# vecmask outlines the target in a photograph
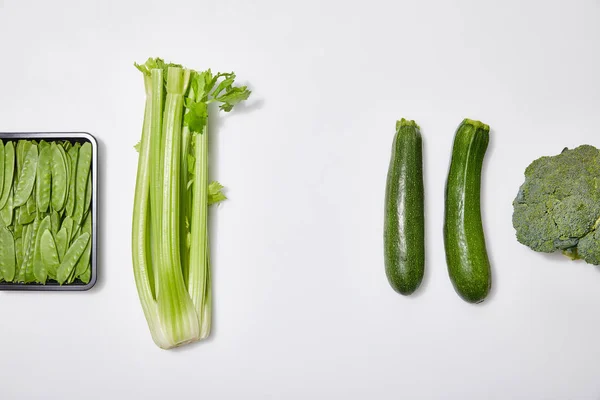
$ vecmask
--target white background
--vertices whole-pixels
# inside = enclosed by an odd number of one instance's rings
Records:
[[[600,145],[600,1],[322,1],[230,0],[160,1],[0,1],[0,131],[90,131],[100,141],[101,189],[100,281],[87,293],[0,293],[0,398],[5,399],[117,399],[190,397],[210,399],[600,399],[600,270],[588,264],[535,253],[516,242],[511,224],[512,201],[523,178],[523,170],[533,159],[584,143]],[[173,351],[159,350],[151,340],[135,289],[130,256],[130,228],[137,157],[133,147],[140,137],[144,102],[142,77],[132,64],[154,55],[198,69],[235,70],[241,82],[250,84],[254,93],[246,106],[219,119],[213,147],[213,175],[228,187],[229,201],[217,210],[213,219],[215,318],[213,336],[206,342]],[[454,292],[447,275],[442,242],[443,192],[454,130],[464,117],[483,120],[493,128],[486,158],[482,204],[493,273],[493,291],[485,303],[475,306],[463,302]],[[393,292],[385,278],[382,253],[383,196],[395,121],[403,116],[418,121],[424,137],[427,235],[427,268],[424,284],[416,295],[407,299]]]

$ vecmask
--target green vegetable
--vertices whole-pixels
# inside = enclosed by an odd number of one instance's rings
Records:
[[[59,284],[63,284],[70,276],[74,269],[77,263],[84,252],[89,240],[90,240],[90,235],[87,233],[82,233],[78,238],[69,248],[65,254],[57,271],[56,278]]]
[[[67,165],[62,147],[53,142],[51,145],[52,157],[51,161],[52,165],[52,192],[51,201],[53,210],[58,212],[62,211],[65,203],[67,191]]]
[[[83,283],[89,282],[91,275],[91,239],[85,242],[78,258],[70,266],[68,257],[74,258],[73,251],[68,252],[83,235],[82,228],[90,239],[92,233],[91,224],[91,201],[93,189],[90,170],[92,148],[90,143],[72,145],[70,141],[40,141],[20,140],[15,142],[0,140],[0,250],[0,280],[10,283],[30,283],[47,284],[49,279],[57,281],[58,267],[55,263],[60,263],[59,251],[65,262],[62,273],[67,275],[64,282],[72,283],[77,279]],[[80,166],[82,170],[82,180],[84,184],[80,189],[79,212],[86,222],[78,223],[73,218],[77,197],[75,192],[76,182],[76,171]],[[7,260],[12,258],[15,267],[6,271]],[[47,230],[51,236],[52,242],[47,238],[43,245],[42,238]],[[83,160],[79,164],[79,151],[85,147]],[[50,247],[54,247],[54,253],[47,253]],[[10,245],[6,231],[11,235]],[[57,234],[62,226],[61,235]],[[75,275],[76,267],[79,273]]]
[[[51,187],[52,179],[52,172],[51,168],[52,164],[52,153],[50,147],[46,146],[40,152],[38,162],[36,181],[36,185],[37,207],[40,212],[46,212],[49,206],[52,186]]]
[[[8,142],[4,147],[4,166],[3,185],[3,189],[0,196],[0,209],[3,209],[7,202],[9,197],[12,193],[13,181],[13,177],[15,166],[15,155],[14,146],[12,142]]]
[[[90,143],[86,142],[80,149],[78,158],[75,185],[75,209],[73,217],[76,223],[80,224],[82,222],[83,216],[86,210],[85,207],[85,195],[87,186],[87,182],[91,164],[92,154],[92,148]]]
[[[76,192],[75,194],[76,176],[77,168],[79,153],[80,144],[78,143],[72,147],[68,152],[68,157],[70,168],[69,188],[68,193],[66,205],[65,207],[67,215],[72,217],[74,213],[75,207],[75,200]]]
[[[388,172],[385,201],[384,241],[385,269],[388,280],[393,289],[399,293],[406,295],[413,293],[420,285],[424,275],[425,253],[424,226],[424,196],[422,166],[422,140],[418,125],[413,121],[403,119],[396,124],[396,133],[392,149],[392,154]]]
[[[38,227],[35,240],[33,262],[33,273],[38,283],[45,284],[47,279],[48,273],[48,266],[43,262],[42,251],[42,247],[41,242],[42,236],[45,231],[50,229],[50,217],[46,216],[41,222]]]
[[[13,200],[13,193],[12,188],[7,196],[7,200],[4,206],[0,211],[0,223],[2,223],[6,226],[10,226],[12,223],[14,215]]]
[[[5,147],[4,143],[1,138],[0,141],[0,196],[2,195],[4,184],[4,178],[5,160],[4,162],[5,156]]]
[[[16,267],[16,263],[15,242],[12,233],[5,227],[0,227],[0,275],[6,282],[11,282],[14,278]]]
[[[47,272],[49,276],[56,277],[56,274],[60,265],[60,261],[56,246],[55,241],[50,230],[45,229],[41,236],[40,245],[40,250],[42,261]]]
[[[231,73],[213,75],[211,71],[198,72],[173,64],[164,63],[161,59],[150,59],[144,64],[135,66],[143,73],[146,93],[146,103],[141,142],[137,146],[139,156],[134,208],[132,241],[134,274],[141,303],[155,343],[162,348],[171,348],[204,338],[209,335],[211,315],[211,289],[208,247],[208,225],[207,216],[210,199],[217,201],[224,199],[219,184],[209,185],[208,176],[208,104],[221,103],[220,110],[230,111],[235,104],[248,98],[250,91],[245,87],[233,87],[235,75]]]
[[[20,206],[26,203],[32,192],[34,186],[37,168],[38,156],[38,149],[36,145],[30,145],[23,163],[16,188],[14,193],[13,206],[16,207]]]
[[[63,259],[68,247],[69,241],[69,234],[66,227],[63,227],[56,233],[55,238],[56,245],[59,257],[59,259]]]
[[[480,209],[480,192],[482,164],[489,140],[489,126],[477,121],[465,119],[458,128],[455,136],[450,167],[446,186],[445,207],[444,238],[447,264],[450,277],[456,291],[466,302],[477,303],[483,301],[489,292],[491,285],[491,272],[487,254]]]
[[[521,186],[513,203],[514,210],[512,219],[518,241],[536,251],[549,253],[560,250],[572,259],[582,259],[591,264],[600,265],[600,235],[597,230],[600,225],[600,150],[588,145],[582,145],[572,150],[566,149],[559,155],[542,157],[532,162],[525,171],[525,181]]]

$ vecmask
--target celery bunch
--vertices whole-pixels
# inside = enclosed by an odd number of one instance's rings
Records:
[[[218,182],[209,183],[208,164],[208,104],[217,103],[223,111],[228,112],[238,103],[248,98],[251,92],[245,87],[234,86],[235,73],[214,73],[209,70],[201,72],[188,69],[176,64],[169,64],[158,58],[150,58],[142,65],[134,64],[143,73],[146,95],[146,102],[141,142],[137,146],[139,156],[134,206],[132,243],[134,273],[139,296],[154,341],[161,348],[168,349],[206,338],[210,334],[211,320],[211,283],[208,232],[208,206],[226,199]]]

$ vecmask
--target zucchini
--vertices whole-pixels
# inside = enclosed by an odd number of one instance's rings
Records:
[[[422,139],[418,125],[413,121],[403,119],[397,122],[390,163],[387,178],[385,201],[384,240],[384,255],[385,269],[388,280],[393,289],[402,295],[408,295],[414,292],[421,284],[424,274],[425,254],[424,231],[424,197],[422,163]]]
[[[488,294],[491,287],[491,271],[487,253],[480,208],[481,173],[483,161],[489,140],[489,126],[481,122],[465,119],[460,125],[456,132],[446,187],[445,202],[444,238],[446,257],[450,279],[457,293],[467,302],[476,303],[483,301]]]

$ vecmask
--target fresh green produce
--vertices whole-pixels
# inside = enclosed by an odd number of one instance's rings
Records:
[[[480,193],[482,164],[489,140],[489,126],[481,122],[465,119],[458,128],[455,136],[449,172],[446,186],[444,232],[445,251],[449,274],[451,280],[457,293],[467,302],[476,303],[483,301],[487,295],[491,286],[491,275],[480,211]]]
[[[225,199],[218,183],[209,184],[208,161],[208,139],[209,104],[220,104],[220,109],[228,113],[239,102],[247,99],[251,92],[244,86],[234,87],[235,73],[214,73],[209,70],[199,72],[152,58],[144,64],[135,66],[143,73],[146,95],[146,103],[141,142],[136,146],[139,155],[134,207],[132,244],[134,274],[141,303],[154,341],[161,348],[168,349],[205,338],[210,334],[212,308],[208,237],[208,205]]]
[[[385,268],[388,281],[394,290],[404,295],[408,295],[414,292],[420,285],[424,275],[425,253],[424,228],[424,196],[422,166],[422,140],[418,125],[413,121],[402,119],[396,123],[396,133],[393,144],[391,159],[388,172],[385,201],[384,244]]]
[[[525,181],[521,186],[513,203],[513,223],[518,241],[536,251],[550,253],[559,250],[572,259],[582,259],[591,264],[600,265],[600,233],[598,229],[600,225],[600,151],[591,145],[583,145],[571,150],[565,148],[559,155],[542,157],[532,162],[525,171]]]
[[[89,283],[91,276],[91,201],[91,159],[92,147],[89,141],[83,144],[64,141],[0,140],[0,159],[2,166],[0,170],[0,204],[0,280],[15,284],[80,283]],[[77,193],[70,193],[77,178],[82,182],[83,188]],[[73,157],[81,162],[77,169],[71,167]],[[75,209],[79,210],[80,220],[74,221]],[[58,235],[60,227],[65,227],[62,238]],[[62,247],[62,254],[57,251],[59,239]],[[79,158],[79,152],[85,156]]]

